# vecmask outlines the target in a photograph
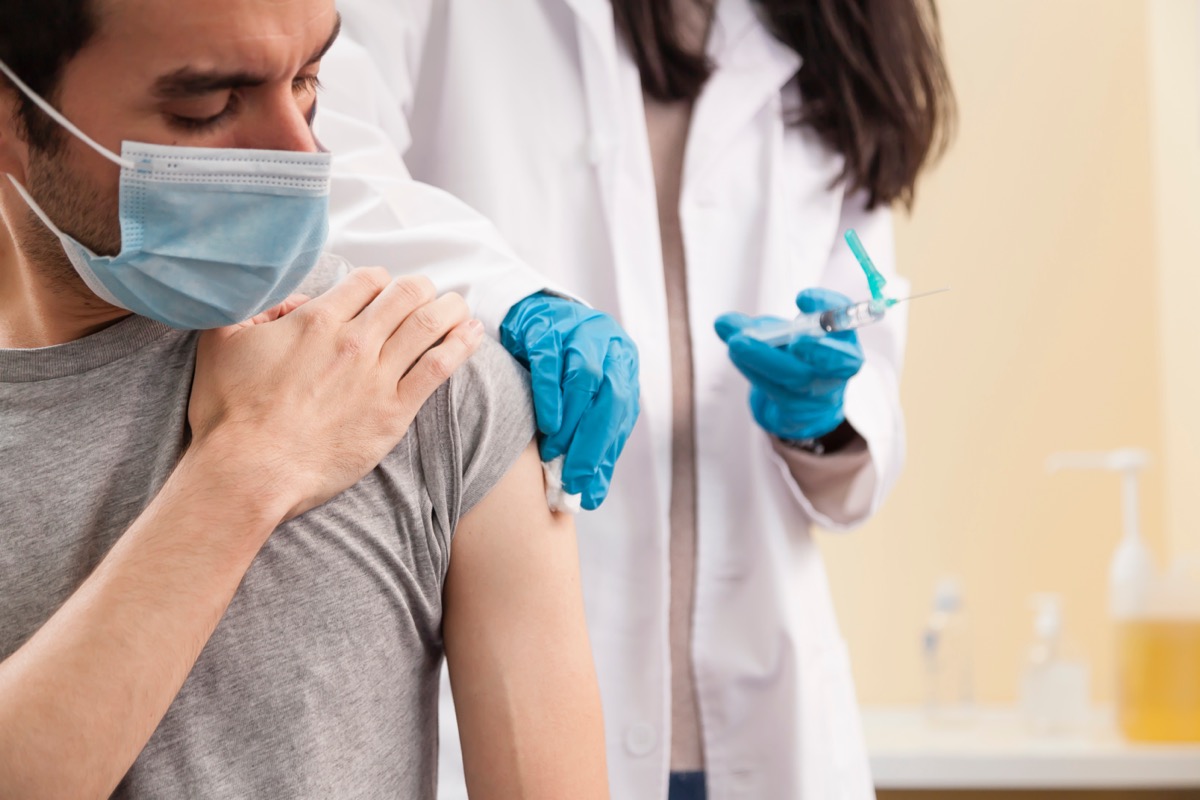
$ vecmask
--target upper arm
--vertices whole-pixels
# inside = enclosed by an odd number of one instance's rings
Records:
[[[548,511],[537,448],[531,444],[500,482],[460,521],[455,534],[444,594],[444,640],[462,743],[467,784],[472,798],[600,798],[608,796],[600,699],[585,624],[574,526],[570,517]]]

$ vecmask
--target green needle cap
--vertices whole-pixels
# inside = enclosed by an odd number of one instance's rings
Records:
[[[872,298],[876,300],[885,300],[883,293],[887,280],[874,265],[857,234],[852,228],[845,232],[845,239],[866,277],[868,282]]]

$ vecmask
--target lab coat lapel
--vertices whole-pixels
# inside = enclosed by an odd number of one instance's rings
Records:
[[[636,68],[621,56],[610,0],[561,0],[576,14],[576,27],[589,127],[587,157],[594,169],[605,215],[604,225],[613,250],[621,322],[639,346],[641,391],[647,407],[670,407],[671,375],[665,293],[662,274],[655,192]],[[665,515],[669,502],[670,450],[656,444],[653,448],[653,473],[659,508],[644,510],[648,514]],[[638,424],[648,428],[649,442],[670,443],[669,431],[656,430],[657,426],[670,424],[670,420],[658,420],[645,415]],[[654,272],[647,275],[648,262],[657,259]]]
[[[620,139],[621,109],[620,104],[619,63],[612,9],[609,0],[561,0],[575,13],[577,36],[588,119],[589,139],[586,144],[588,161],[596,168],[610,235],[614,224],[613,209],[615,171],[613,165]]]
[[[685,162],[683,191],[701,179],[705,171],[730,148],[730,144],[761,109],[779,95],[782,89],[800,68],[802,60],[795,51],[778,41],[767,29],[748,0],[719,0],[708,48],[709,57],[719,66],[706,85],[696,104]]]

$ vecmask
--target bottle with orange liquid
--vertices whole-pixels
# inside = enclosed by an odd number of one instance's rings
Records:
[[[1148,463],[1148,455],[1142,450],[1128,449],[1095,454],[1063,454],[1050,458],[1050,471],[1062,469],[1103,469],[1122,473],[1124,535],[1110,566],[1110,612],[1116,626],[1117,673],[1117,717],[1121,732],[1131,740],[1145,742],[1200,742],[1200,560],[1180,557],[1166,575],[1159,575],[1139,532],[1137,475]]]
[[[1150,581],[1139,608],[1125,609],[1117,617],[1118,680],[1118,717],[1123,733],[1132,740],[1154,742],[1200,742],[1200,570],[1192,559],[1177,561],[1167,575]]]

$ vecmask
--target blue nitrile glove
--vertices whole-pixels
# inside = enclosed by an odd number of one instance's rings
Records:
[[[555,295],[533,294],[512,307],[500,328],[501,344],[530,371],[537,425],[543,436],[539,451],[545,463],[565,454],[562,476],[565,492],[582,495],[582,507],[592,511],[606,499],[613,470],[636,421],[639,411],[638,351],[630,337],[609,315]]]
[[[832,432],[844,421],[843,399],[847,383],[863,365],[863,353],[854,330],[817,337],[805,336],[785,347],[775,347],[739,334],[744,331],[781,321],[772,317],[755,317],[734,313],[719,317],[715,324],[718,335],[728,344],[730,359],[751,384],[750,405],[755,419],[764,430],[784,440],[811,440]],[[843,294],[814,287],[799,293],[796,303],[802,313],[811,313],[845,305],[851,302]]]

